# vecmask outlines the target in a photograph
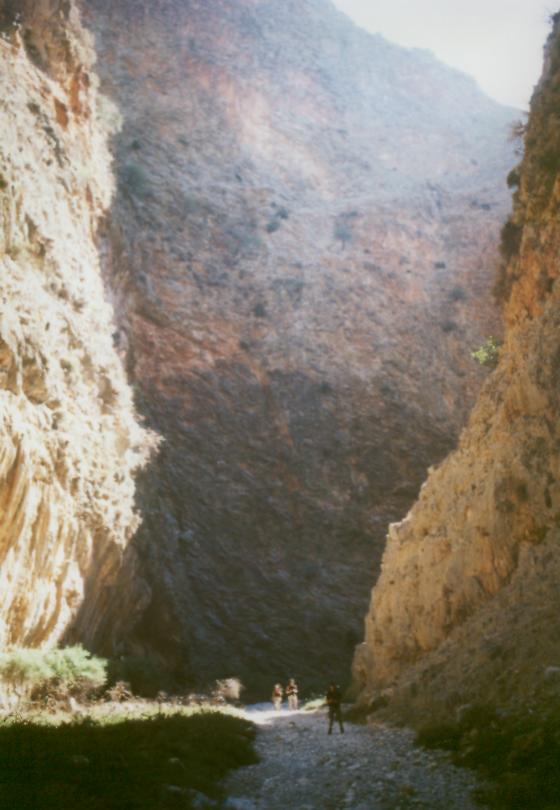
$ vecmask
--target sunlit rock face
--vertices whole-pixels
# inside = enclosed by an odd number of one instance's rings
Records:
[[[483,97],[472,81],[436,62],[427,52],[403,50],[358,29],[325,0],[116,2],[89,0],[83,4],[86,23],[95,34],[103,92],[116,101],[124,124],[113,140],[120,187],[107,225],[105,270],[119,321],[119,341],[144,414],[166,441],[141,490],[145,519],[136,544],[138,571],[152,590],[151,603],[140,618],[120,610],[121,633],[132,649],[156,649],[201,679],[238,673],[253,683],[290,674],[321,681],[329,672],[343,678],[359,634],[387,523],[407,510],[429,465],[452,448],[481,378],[469,352],[497,328],[490,295],[499,226],[508,209],[504,178],[512,162],[506,127],[514,114]]]
[[[123,370],[113,346],[111,312],[104,299],[99,263],[94,241],[98,220],[108,205],[113,185],[106,142],[107,128],[100,120],[91,46],[68,2],[0,3],[0,288],[0,644],[49,645],[61,639],[72,622],[77,622],[80,640],[88,642],[94,637],[126,545],[138,523],[133,508],[134,486],[132,473],[145,456],[146,436],[137,424]]]
[[[411,720],[453,714],[461,703],[490,703],[526,710],[557,700],[557,686],[546,679],[560,659],[560,637],[557,619],[560,606],[560,475],[559,386],[560,288],[558,283],[560,119],[557,100],[560,84],[560,48],[557,21],[547,49],[544,75],[533,96],[522,164],[509,178],[517,186],[511,217],[503,232],[504,265],[496,288],[505,303],[507,331],[500,364],[485,384],[457,450],[431,473],[407,519],[391,527],[379,581],[373,592],[364,644],[359,647],[354,666],[356,679],[365,700],[390,686],[393,691],[392,709]]]

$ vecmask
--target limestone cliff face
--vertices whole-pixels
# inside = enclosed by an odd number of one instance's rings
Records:
[[[114,191],[106,142],[111,105],[99,97],[92,68],[93,50],[69,2],[0,2],[0,271],[2,280],[0,298],[0,644],[55,644],[75,622],[79,639],[88,643],[94,636],[125,547],[139,523],[133,509],[134,487],[132,474],[146,456],[147,436],[138,425],[122,367],[112,342],[112,313],[104,298],[95,233]]]
[[[232,673],[269,680],[290,673],[321,678],[327,670],[344,677],[358,635],[383,537],[383,526],[408,508],[428,465],[451,448],[481,377],[468,352],[497,327],[490,297],[497,233],[508,206],[504,180],[512,158],[505,138],[512,113],[486,99],[469,79],[442,66],[426,53],[403,50],[357,29],[325,0],[112,2],[88,0],[82,4],[87,25],[95,34],[103,92],[115,100],[125,120],[114,142],[120,185],[107,227],[105,270],[118,316],[120,348],[150,424],[167,439],[141,490],[147,518],[135,544],[139,572],[152,591],[151,602],[139,620],[119,609],[120,632],[132,650],[156,649],[202,678]]]
[[[558,284],[560,123],[557,99],[560,88],[560,46],[557,21],[548,45],[544,76],[534,94],[525,140],[525,155],[519,168],[510,176],[510,183],[518,184],[512,213],[503,231],[502,250],[506,261],[496,288],[506,300],[507,333],[499,366],[487,380],[456,451],[432,471],[407,519],[391,526],[379,581],[374,589],[366,626],[365,643],[357,650],[354,673],[364,699],[387,687],[393,687],[393,709],[412,719],[428,711],[444,714],[471,700],[526,705],[546,692],[545,668],[560,664],[560,635],[558,631],[560,552],[560,477],[559,384],[560,288]]]

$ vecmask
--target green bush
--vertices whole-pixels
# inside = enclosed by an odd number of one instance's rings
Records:
[[[102,659],[93,656],[80,645],[71,647],[47,650],[41,649],[15,648],[0,654],[0,700],[6,704],[11,705],[28,701],[37,698],[53,697],[58,699],[70,696],[87,698],[105,683],[107,663]]]
[[[93,656],[81,646],[76,646],[51,650],[46,653],[45,659],[52,672],[51,686],[58,687],[63,690],[85,696],[105,685],[107,674],[107,662],[103,659]]]
[[[491,336],[477,349],[471,352],[471,356],[481,365],[493,368],[497,366],[499,358],[502,343],[495,338]]]
[[[32,649],[15,649],[0,655],[0,680],[2,687],[2,693],[3,702],[13,702],[13,696],[19,701],[29,698],[33,690],[48,681],[52,673],[45,660],[45,655],[44,651]]]

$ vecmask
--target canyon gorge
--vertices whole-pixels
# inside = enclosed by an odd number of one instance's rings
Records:
[[[485,376],[470,352],[502,328],[491,292],[497,268],[499,233],[512,205],[506,179],[516,159],[508,134],[517,113],[487,99],[472,81],[423,51],[403,49],[356,27],[327,0],[155,0],[5,1],[0,3],[3,139],[0,150],[3,301],[0,322],[2,354],[2,574],[6,582],[0,611],[5,643],[45,644],[76,639],[107,655],[150,657],[173,684],[200,683],[234,673],[256,690],[289,673],[314,686],[329,675],[345,680],[384,548],[387,524],[407,514],[429,469],[453,449]],[[367,699],[401,676],[401,669],[446,641],[450,626],[502,587],[517,563],[513,524],[535,559],[546,547],[535,505],[556,498],[551,481],[537,491],[517,467],[518,437],[500,426],[503,477],[489,472],[498,454],[491,448],[469,461],[483,437],[464,432],[459,451],[433,473],[411,515],[429,498],[429,511],[391,530],[373,618],[355,666],[356,680]],[[503,281],[512,286],[504,360],[485,386],[469,431],[487,432],[502,413],[491,393],[517,379],[506,416],[546,407],[528,368],[530,345],[548,351],[535,327],[551,295],[553,267],[543,271],[539,245],[555,238],[551,220],[539,231],[534,221]],[[480,487],[494,475],[501,512],[488,497],[471,543],[464,524],[471,484],[464,463]],[[523,178],[508,232],[515,241],[525,233],[524,216],[534,191]],[[454,555],[453,526],[474,562]],[[535,412],[531,442],[549,442]],[[429,554],[448,561],[456,580],[448,581]],[[425,596],[429,631],[422,628],[418,587]],[[543,482],[552,474],[541,451],[535,452]],[[517,325],[531,312],[532,338]],[[387,592],[389,579],[398,581],[398,599]],[[426,528],[435,540],[414,546]],[[505,559],[490,551],[494,535]]]

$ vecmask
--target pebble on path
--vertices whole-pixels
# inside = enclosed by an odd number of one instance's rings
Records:
[[[258,764],[240,769],[232,773],[226,781],[228,810],[481,810],[470,794],[480,784],[473,772],[453,766],[444,752],[423,750],[413,744],[413,731],[376,724],[366,726],[346,724],[344,736],[336,728],[332,735],[327,735],[327,719],[324,711],[309,712],[301,711],[297,713],[248,713],[248,717],[259,723],[256,747],[261,760]]]

